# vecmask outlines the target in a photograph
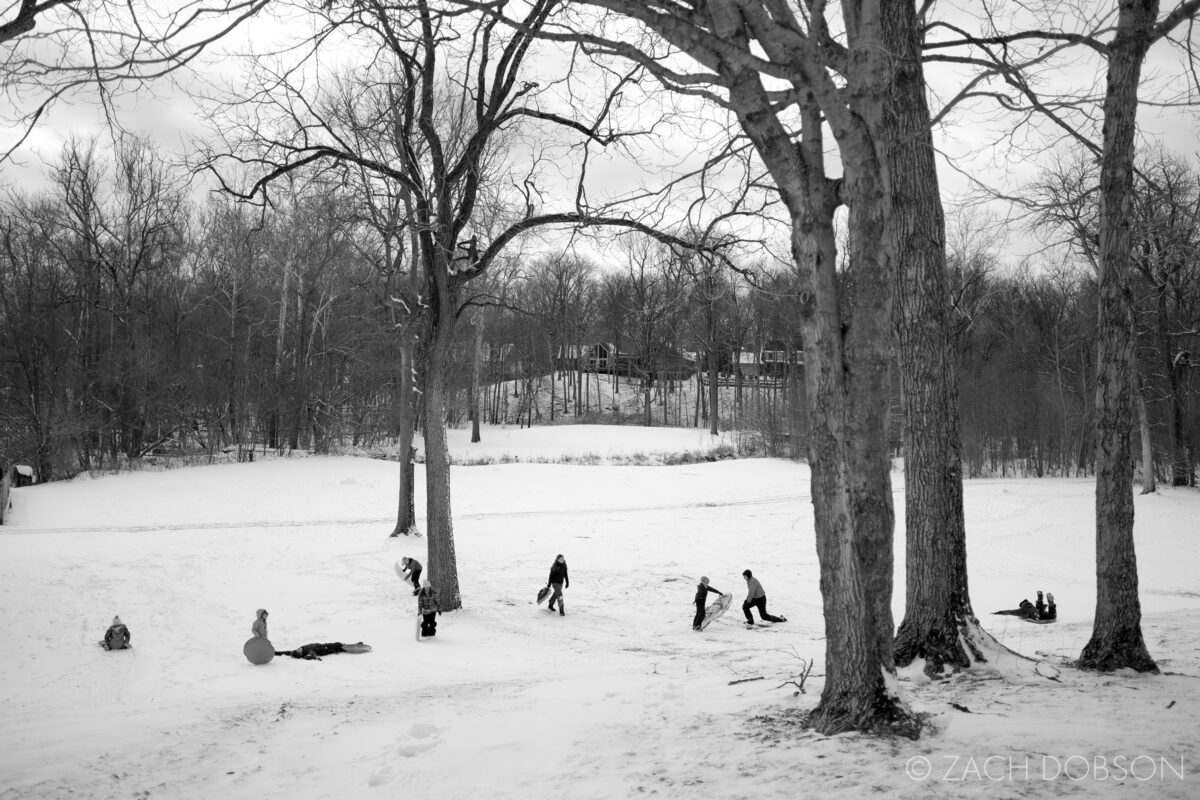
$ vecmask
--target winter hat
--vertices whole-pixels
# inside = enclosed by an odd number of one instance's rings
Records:
[[[556,557],[556,561],[565,561],[564,555],[560,554],[559,553]]]
[[[700,583],[707,585],[709,582],[709,578],[706,576],[701,576],[700,579]]]
[[[118,626],[123,624],[120,619],[119,616],[114,616],[112,623],[113,626]]]

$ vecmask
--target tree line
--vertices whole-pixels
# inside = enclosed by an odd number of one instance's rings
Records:
[[[397,274],[389,268],[378,237],[356,217],[347,191],[323,184],[298,186],[287,202],[262,212],[218,198],[197,204],[186,190],[187,174],[164,163],[145,142],[129,136],[110,154],[85,141],[70,144],[53,167],[49,190],[35,194],[9,192],[0,203],[0,351],[3,355],[3,449],[8,459],[35,466],[42,481],[128,464],[146,456],[312,450],[386,449],[398,434]],[[797,301],[796,280],[784,263],[759,261],[736,269],[637,237],[609,242],[604,254],[553,253],[514,259],[469,302],[468,323],[455,339],[448,423],[534,424],[573,420],[753,430],[768,454],[800,457],[806,450],[802,335],[787,309]],[[990,219],[964,217],[950,234],[949,272],[956,289],[956,335],[963,378],[959,405],[967,476],[1091,475],[1095,273],[1089,261],[1095,239],[1095,209],[1085,162],[1047,171],[1030,192],[1034,223],[1069,238],[1062,248],[1009,266]],[[1195,486],[1200,421],[1194,356],[1200,324],[1200,175],[1161,151],[1143,164],[1135,208],[1135,274],[1131,287],[1137,307],[1139,430],[1151,449],[1143,480]],[[637,356],[635,371],[597,362],[597,344]],[[601,401],[613,390],[639,398],[637,415]],[[781,371],[763,362],[764,352],[789,357]],[[691,382],[686,407],[675,391]],[[901,450],[895,425],[888,437]]]

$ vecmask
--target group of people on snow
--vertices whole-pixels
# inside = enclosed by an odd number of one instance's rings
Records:
[[[398,574],[414,587],[413,594],[417,597],[418,613],[421,618],[420,633],[422,637],[436,636],[437,618],[442,612],[437,592],[428,579],[421,580],[422,564],[414,558],[404,556],[396,566]],[[767,612],[767,596],[761,583],[748,568],[741,573],[748,587],[742,606],[746,626],[755,626],[752,610],[757,609],[761,620],[773,623],[786,622],[786,618]],[[568,567],[563,554],[558,554],[551,565],[545,592],[551,592],[547,608],[552,612],[556,610],[565,617],[565,601],[563,590],[569,587]],[[1036,603],[1023,599],[1018,608],[996,612],[1038,621],[1048,621],[1057,619],[1057,609],[1053,594],[1038,590]],[[707,613],[708,594],[724,597],[723,592],[711,585],[708,576],[701,576],[694,597],[695,613],[692,624],[693,631],[702,630]],[[284,655],[309,660],[344,651],[345,646],[341,642],[307,644],[293,650],[275,651],[275,655]],[[100,644],[109,651],[130,647],[131,634],[118,615],[113,621]],[[251,630],[254,637],[267,638],[267,610],[258,608]]]
[[[762,620],[774,623],[785,622],[786,618],[768,613],[766,607],[766,594],[760,581],[755,577],[750,569],[745,569],[742,574],[747,584],[747,595],[742,605],[742,609],[745,616],[747,627],[755,624],[751,610],[757,608]],[[700,631],[707,612],[707,595],[712,592],[719,597],[723,596],[723,592],[711,586],[708,576],[701,576],[694,600],[696,611],[693,621],[693,630]]]

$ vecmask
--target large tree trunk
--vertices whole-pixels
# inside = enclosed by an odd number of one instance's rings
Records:
[[[938,185],[925,83],[920,60],[920,32],[913,3],[884,3],[882,23],[883,43],[893,58],[891,103],[886,106],[880,139],[886,143],[883,166],[890,179],[890,246],[896,279],[893,315],[898,343],[903,420],[906,520],[906,612],[896,637],[896,663],[902,667],[923,658],[927,675],[939,675],[946,664],[967,669],[973,660],[985,660],[975,641],[982,633],[972,611],[968,589],[958,401],[958,364],[945,275],[945,222]]]
[[[1107,87],[1104,107],[1103,152],[1101,168],[1097,339],[1096,440],[1096,545],[1097,603],[1092,636],[1080,655],[1079,667],[1106,671],[1129,667],[1139,671],[1159,671],[1143,640],[1134,538],[1133,463],[1131,440],[1135,330],[1129,283],[1133,186],[1132,175],[1135,127],[1140,73],[1158,11],[1158,0],[1121,0],[1116,34],[1110,46]]]
[[[811,481],[826,636],[825,683],[819,703],[808,717],[808,724],[825,734],[856,731],[919,736],[920,722],[899,696],[893,660],[893,619],[891,611],[894,512],[891,499],[890,462],[887,446],[890,280],[885,260],[881,260],[884,196],[871,176],[870,152],[860,147],[859,162],[846,164],[847,195],[850,199],[851,262],[856,268],[856,291],[844,298],[837,269],[837,246],[832,217],[838,204],[837,183],[825,179],[821,115],[809,98],[804,110],[802,144],[797,148],[772,112],[756,75],[744,72],[733,76],[728,88],[732,104],[778,187],[792,219],[791,249],[799,275],[801,317],[805,347]]]
[[[427,527],[429,579],[438,592],[442,610],[456,610],[462,605],[457,569],[451,507],[450,464],[446,431],[446,376],[451,359],[457,319],[458,293],[447,286],[444,275],[432,278],[440,283],[435,300],[435,316],[431,328],[431,341],[427,356],[427,367],[424,373],[424,414]]]

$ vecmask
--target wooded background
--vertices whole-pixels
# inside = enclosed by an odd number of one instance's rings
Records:
[[[363,221],[350,186],[308,182],[268,210],[190,197],[184,171],[170,166],[145,142],[126,136],[113,154],[83,140],[66,147],[53,167],[49,191],[6,193],[0,203],[0,446],[4,462],[33,464],[41,481],[68,478],[82,471],[128,467],[149,456],[225,458],[258,450],[338,452],[353,448],[385,452],[397,434],[397,270],[386,257],[378,230]],[[558,253],[512,257],[472,291],[449,377],[454,390],[447,423],[465,426],[471,417],[472,375],[481,419],[485,423],[538,424],[575,421],[709,427],[712,420],[708,360],[719,370],[718,422],[762,435],[742,440],[763,453],[801,458],[805,453],[801,366],[759,378],[764,351],[801,349],[793,274],[784,263],[701,264],[635,233],[604,240],[601,254]],[[994,220],[966,215],[951,219],[947,253],[962,372],[960,404],[964,461],[967,475],[1088,475],[1093,461],[1095,278],[1094,168],[1082,157],[1046,171],[1029,192],[1042,209],[1028,220],[1061,244],[1013,264]],[[1200,345],[1200,174],[1161,150],[1142,157],[1136,204],[1134,298],[1137,310],[1139,395],[1158,476],[1174,485],[1195,485],[1200,408],[1196,398]],[[607,343],[636,358],[640,369],[621,376],[587,370],[587,347]]]

